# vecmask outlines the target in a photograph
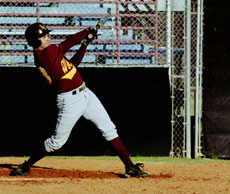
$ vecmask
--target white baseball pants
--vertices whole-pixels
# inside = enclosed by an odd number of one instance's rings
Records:
[[[59,149],[65,144],[68,139],[72,129],[81,116],[85,117],[88,120],[92,121],[97,127],[101,132],[104,138],[108,141],[118,137],[117,131],[115,126],[105,109],[95,94],[89,89],[87,87],[82,91],[78,90],[83,86],[81,86],[74,90],[69,92],[63,93],[57,95],[57,102],[58,112],[55,132],[51,137],[45,140],[45,147],[47,152],[51,152],[55,150]]]

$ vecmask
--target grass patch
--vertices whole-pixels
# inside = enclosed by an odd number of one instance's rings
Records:
[[[181,158],[163,157],[156,157],[150,156],[146,157],[142,156],[136,156],[131,158],[134,162],[153,163],[189,163],[193,164],[206,163],[224,163],[230,163],[230,160],[216,159],[209,159],[205,158],[201,159],[193,159]],[[68,159],[71,158],[86,159],[105,160],[121,160],[116,156],[49,156],[47,157],[56,158]]]

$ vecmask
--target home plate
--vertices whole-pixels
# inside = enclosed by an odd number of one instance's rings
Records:
[[[44,178],[0,178],[0,181],[28,181],[35,180],[39,181],[40,180],[44,180]]]

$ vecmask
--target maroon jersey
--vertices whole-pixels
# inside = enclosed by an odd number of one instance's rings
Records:
[[[53,44],[42,50],[34,50],[34,55],[35,65],[52,86],[54,86],[58,93],[67,92],[76,88],[80,86],[84,82],[77,68],[81,61],[85,53],[87,45],[82,44],[77,53],[69,60],[64,56],[69,49],[75,45],[81,43],[81,42],[87,34],[88,30],[87,29],[70,36],[69,38],[57,45]]]

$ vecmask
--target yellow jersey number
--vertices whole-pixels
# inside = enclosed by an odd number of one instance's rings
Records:
[[[76,73],[77,71],[77,70],[73,64],[68,61],[64,58],[63,58],[61,62],[63,72],[66,74],[60,78],[63,79],[72,79]]]
[[[42,73],[43,77],[47,80],[50,85],[51,85],[52,81],[50,77],[45,69],[41,67],[38,67],[38,70]]]

